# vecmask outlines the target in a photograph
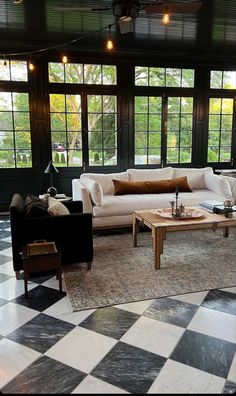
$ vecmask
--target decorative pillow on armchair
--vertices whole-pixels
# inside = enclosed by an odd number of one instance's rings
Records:
[[[30,217],[47,216],[48,216],[48,210],[47,212],[48,207],[48,203],[45,201],[36,196],[30,194],[28,195],[27,195],[24,201],[24,207],[26,216]]]
[[[70,213],[68,209],[67,209],[65,205],[56,199],[52,197],[49,197],[48,202],[48,208],[47,210],[49,214],[55,216],[66,215]]]

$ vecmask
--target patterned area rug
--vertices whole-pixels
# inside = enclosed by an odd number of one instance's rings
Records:
[[[168,233],[164,246],[164,251],[161,257],[161,270],[154,270],[153,255],[151,244],[151,232],[142,232],[138,234],[138,247],[134,248],[132,244],[132,237],[130,233],[105,236],[94,236],[94,259],[91,272],[86,270],[86,264],[76,264],[64,267],[64,279],[73,310],[77,311],[161,297],[227,287],[236,286],[236,228],[232,227],[228,238],[223,238],[222,229],[215,232],[208,230],[185,232],[176,232]]]

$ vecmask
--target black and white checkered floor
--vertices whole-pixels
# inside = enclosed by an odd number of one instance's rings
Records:
[[[129,393],[134,394],[157,393],[206,393],[236,393],[236,287],[217,290],[200,292],[127,304],[94,310],[72,312],[68,297],[58,292],[58,283],[54,275],[32,278],[29,287],[29,299],[25,301],[23,278],[17,281],[13,270],[9,219],[1,216],[0,221],[0,389],[3,394],[16,393],[20,394],[47,393],[57,394],[84,393],[92,394],[107,393]]]

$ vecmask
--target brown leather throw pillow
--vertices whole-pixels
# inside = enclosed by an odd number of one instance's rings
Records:
[[[189,186],[186,175],[185,177],[181,177],[173,179],[169,179],[150,181],[131,181],[117,180],[113,179],[114,188],[115,190],[114,195],[135,194],[152,194],[171,193],[175,193],[177,187],[178,192],[192,192]]]

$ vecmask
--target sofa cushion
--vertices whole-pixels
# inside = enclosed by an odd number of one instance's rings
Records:
[[[48,205],[47,201],[43,200],[36,196],[29,194],[28,194],[25,199],[24,202],[24,208],[26,216],[30,217],[47,216],[48,216],[48,210],[47,212],[48,206]]]
[[[68,209],[67,209],[65,205],[58,200],[52,197],[49,197],[48,200],[48,208],[47,210],[50,215],[55,216],[66,215],[70,213]]]
[[[161,194],[143,194],[117,195],[105,195],[103,199],[103,203],[101,207],[95,206],[93,208],[93,216],[97,218],[103,218],[106,222],[106,219],[112,218],[114,216],[119,216],[132,215],[133,210],[144,210],[153,209],[170,208],[170,201],[173,201],[175,199],[175,195],[171,193]],[[199,190],[199,189],[189,193],[179,193],[179,204],[183,203],[182,204],[187,207],[198,206],[200,202],[211,200],[224,201],[224,196],[218,194],[212,191],[208,190]]]
[[[102,205],[103,191],[99,182],[91,179],[87,177],[83,177],[83,181],[82,182],[83,184],[89,192],[91,199],[94,205],[100,206]]]
[[[167,168],[149,169],[129,169],[127,170],[128,176],[128,180],[131,181],[150,181],[154,180],[171,179],[173,176],[173,168],[171,167],[165,167]]]
[[[192,191],[189,186],[187,181],[187,177],[180,177],[182,178],[147,181],[131,181],[113,180],[115,191],[114,195],[135,194],[158,194],[175,192],[177,185],[179,192],[190,192]]]
[[[128,173],[126,172],[122,172],[118,173],[99,174],[93,173],[87,173],[81,174],[80,179],[83,184],[83,180],[85,177],[93,180],[98,182],[102,188],[103,194],[114,194],[114,190],[113,179],[120,180],[128,180]]]
[[[222,195],[227,198],[231,198],[232,197],[232,193],[230,185],[228,181],[224,178],[215,174],[205,173],[204,175],[206,187],[207,188],[210,190]]]
[[[191,189],[204,189],[206,188],[205,184],[204,175],[206,173],[212,173],[213,175],[213,169],[210,167],[206,167],[204,168],[174,168],[173,171],[173,178],[184,176],[187,176],[188,182]]]

